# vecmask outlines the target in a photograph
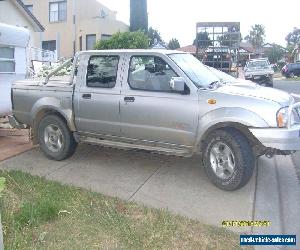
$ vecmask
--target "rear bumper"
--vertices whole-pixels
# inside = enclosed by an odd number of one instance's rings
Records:
[[[293,126],[295,127],[287,128],[250,128],[251,133],[266,147],[272,148],[280,150],[285,150],[289,151],[300,150],[300,126]]]
[[[26,125],[24,124],[19,123],[16,118],[12,115],[8,116],[8,117],[10,125],[14,128],[21,129],[25,129],[26,127]]]

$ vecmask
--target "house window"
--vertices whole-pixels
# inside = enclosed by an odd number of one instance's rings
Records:
[[[86,50],[93,50],[95,46],[96,42],[96,35],[94,34],[89,34],[91,35],[86,35]]]
[[[79,39],[79,50],[82,51],[82,36],[80,36]]]
[[[101,34],[101,40],[106,40],[110,39],[112,35],[105,34]]]
[[[30,12],[33,13],[33,5],[25,5]]]
[[[52,22],[62,22],[67,20],[67,2],[65,1],[58,1],[56,2],[50,2],[49,5],[49,21]]]
[[[14,48],[10,47],[0,47],[0,73],[14,73],[15,71],[15,61],[14,52],[15,52]]]
[[[50,40],[48,41],[42,41],[42,49],[51,51],[55,51],[56,49],[56,40]]]

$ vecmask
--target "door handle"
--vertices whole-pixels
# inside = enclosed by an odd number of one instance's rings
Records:
[[[82,94],[82,98],[85,99],[91,99],[91,94]]]
[[[135,97],[131,97],[127,96],[129,97],[124,97],[124,101],[127,102],[134,102],[135,101]]]

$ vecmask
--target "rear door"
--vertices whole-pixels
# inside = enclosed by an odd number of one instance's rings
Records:
[[[172,77],[181,76],[174,70],[175,66],[171,62],[167,63],[163,57],[158,55],[132,55],[126,60],[129,68],[127,81],[125,80],[123,84],[120,106],[121,108],[121,124],[122,136],[133,139],[145,142],[158,142],[162,144],[170,144],[184,146],[192,146],[195,140],[198,121],[199,108],[197,91],[194,90],[195,86],[186,86],[186,94],[176,93],[171,90],[169,83]]]
[[[77,85],[74,98],[75,123],[78,131],[92,134],[96,134],[118,136],[120,135],[120,115],[119,111],[120,95],[120,76],[118,73],[118,69],[121,64],[121,59],[119,55],[103,55],[91,55],[86,58],[81,69],[81,77],[75,80],[80,81],[75,84]]]

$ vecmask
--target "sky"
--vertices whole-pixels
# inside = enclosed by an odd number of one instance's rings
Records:
[[[266,42],[275,43],[285,46],[286,44],[285,38],[288,33],[292,31],[294,27],[300,28],[300,0],[279,1],[261,0],[249,0],[245,1],[231,0],[215,0],[211,1],[195,0],[148,0],[148,7],[149,27],[151,26],[159,31],[164,41],[167,42],[173,38],[177,38],[182,46],[191,45],[195,37],[196,27],[196,22],[240,22],[241,26],[242,38],[247,35],[253,24],[261,24],[265,26],[266,34]],[[130,0],[97,0],[109,8],[117,12],[117,19],[129,24],[129,12]]]

